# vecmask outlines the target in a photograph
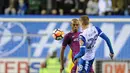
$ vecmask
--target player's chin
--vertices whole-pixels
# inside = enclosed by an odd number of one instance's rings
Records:
[[[79,30],[75,29],[74,32],[77,32]]]

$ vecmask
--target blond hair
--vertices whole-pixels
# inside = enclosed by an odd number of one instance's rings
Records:
[[[83,21],[84,21],[88,20],[89,22],[89,17],[86,15],[84,15],[79,18]]]
[[[86,15],[84,15],[80,17],[80,20],[83,21],[84,24],[89,24],[89,17]]]

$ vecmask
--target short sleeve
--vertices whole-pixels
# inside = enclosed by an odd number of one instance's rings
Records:
[[[81,31],[80,36],[84,36],[85,37],[86,36],[86,32],[84,32],[86,31],[82,32]]]
[[[98,34],[99,35],[101,35],[103,33],[101,29],[100,28],[95,26],[96,30],[97,28]]]
[[[80,35],[80,39],[84,42],[84,46],[86,44],[86,40],[85,35],[86,37],[86,32],[82,32]]]
[[[86,45],[86,40],[84,36],[82,35],[79,36],[81,40],[82,40],[84,44],[81,46]]]
[[[69,45],[69,41],[70,39],[68,34],[67,33],[64,37],[62,44],[62,46],[66,47],[67,45],[68,43]]]

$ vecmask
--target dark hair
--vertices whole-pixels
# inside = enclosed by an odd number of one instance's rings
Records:
[[[74,22],[79,20],[75,18],[74,18],[70,21]]]
[[[80,20],[77,20],[79,19],[74,18],[71,20],[71,26],[74,21],[74,23]]]

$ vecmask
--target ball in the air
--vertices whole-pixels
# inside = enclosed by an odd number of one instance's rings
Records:
[[[55,40],[59,40],[63,39],[64,35],[64,32],[60,29],[56,29],[54,30],[52,35]]]

